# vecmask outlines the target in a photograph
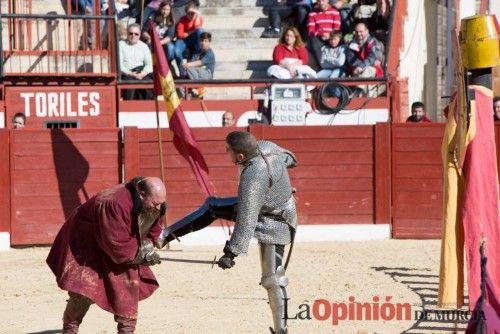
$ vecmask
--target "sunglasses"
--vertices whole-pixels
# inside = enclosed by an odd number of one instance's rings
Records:
[[[138,36],[141,34],[134,32],[129,32],[128,34],[131,36]]]

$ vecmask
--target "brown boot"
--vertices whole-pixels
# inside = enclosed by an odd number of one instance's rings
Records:
[[[63,315],[63,325],[62,334],[74,334],[78,333],[79,326],[81,323],[90,306],[93,302],[86,297],[76,293],[68,292],[70,297]]]
[[[137,319],[134,319],[122,317],[115,315],[114,318],[117,323],[117,334],[134,334],[137,321]]]

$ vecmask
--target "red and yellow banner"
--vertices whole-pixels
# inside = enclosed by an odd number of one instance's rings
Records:
[[[175,146],[179,152],[189,163],[193,171],[200,186],[207,195],[212,195],[212,190],[208,180],[208,169],[207,165],[194,136],[186,121],[181,105],[180,100],[177,94],[174,81],[162,46],[157,33],[155,24],[151,21],[149,34],[150,32],[152,46],[153,58],[154,90],[156,96],[163,95],[170,128],[174,135],[173,140]]]

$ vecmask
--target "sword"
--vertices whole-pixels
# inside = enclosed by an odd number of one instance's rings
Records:
[[[217,256],[214,256],[214,259],[210,261],[205,260],[201,260],[183,259],[163,258],[160,259],[164,261],[176,262],[189,263],[202,264],[206,264],[211,265],[211,270],[216,265],[214,264],[218,264]]]

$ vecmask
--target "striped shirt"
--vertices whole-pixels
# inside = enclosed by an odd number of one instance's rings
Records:
[[[340,30],[341,24],[341,18],[338,10],[330,6],[324,11],[318,11],[316,10],[309,13],[308,20],[308,36],[320,36],[324,33],[328,33],[334,30]]]

